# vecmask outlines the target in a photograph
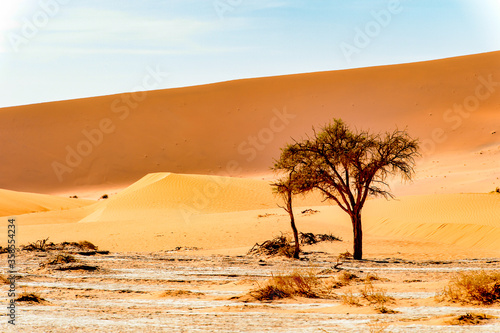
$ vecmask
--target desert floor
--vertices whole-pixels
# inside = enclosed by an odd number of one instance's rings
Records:
[[[47,300],[42,304],[18,303],[17,332],[24,332],[264,332],[496,332],[500,324],[500,319],[488,320],[480,325],[456,326],[448,322],[454,318],[471,312],[500,317],[500,306],[465,306],[440,301],[435,297],[458,271],[493,270],[500,268],[500,260],[475,257],[451,260],[407,260],[398,256],[370,258],[362,261],[345,260],[339,269],[331,269],[337,261],[336,251],[343,248],[342,242],[326,242],[306,247],[303,260],[291,260],[280,257],[210,254],[206,251],[185,249],[147,253],[114,253],[92,256],[74,255],[82,263],[99,268],[94,271],[60,271],[39,265],[60,252],[21,252],[18,256],[20,267],[19,290],[34,292]],[[263,285],[272,275],[289,273],[293,271],[315,272],[321,280],[328,281],[346,271],[353,273],[359,278],[347,286],[335,289],[330,299],[299,297],[268,302],[260,302],[244,296],[251,290]],[[367,275],[376,276],[373,286],[394,299],[385,306],[397,312],[392,314],[380,314],[374,305],[350,306],[343,303],[341,296],[347,294],[359,295]],[[8,288],[5,284],[1,289],[4,295]],[[6,320],[2,320],[2,330],[6,329]]]

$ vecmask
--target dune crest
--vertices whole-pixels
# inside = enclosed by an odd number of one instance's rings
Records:
[[[500,143],[498,115],[500,108],[500,52],[487,53],[418,63],[240,80],[199,86],[55,102],[0,109],[0,151],[3,161],[0,165],[0,188],[41,193],[76,193],[126,187],[147,173],[166,172],[190,174],[213,174],[238,177],[267,175],[274,159],[279,155],[279,149],[293,137],[299,139],[311,131],[311,126],[320,126],[335,117],[342,118],[350,125],[378,132],[407,126],[410,134],[422,140],[423,157],[419,162],[419,170],[423,170],[416,180],[426,186],[418,189],[421,194],[455,192],[457,182],[462,192],[490,191],[498,185],[498,154]]]

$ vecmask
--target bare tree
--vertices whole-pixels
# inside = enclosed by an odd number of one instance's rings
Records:
[[[363,257],[361,212],[368,196],[376,196],[393,197],[386,181],[388,176],[399,174],[406,180],[411,180],[414,172],[415,157],[419,156],[418,149],[418,140],[412,139],[406,131],[397,130],[383,134],[373,134],[366,131],[352,131],[341,119],[335,119],[333,122],[323,127],[319,133],[315,131],[313,137],[305,140],[288,145],[283,149],[279,160],[275,164],[274,169],[288,172],[292,177],[288,178],[288,187],[294,189],[294,193],[302,193],[315,189],[319,190],[327,200],[333,201],[350,216],[352,222],[354,238],[353,257],[359,260]]]

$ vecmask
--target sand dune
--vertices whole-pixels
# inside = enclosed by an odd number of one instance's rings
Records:
[[[500,195],[488,193],[499,185],[500,169],[500,93],[500,52],[489,53],[420,63],[234,81],[202,86],[109,96],[0,109],[0,157],[0,188],[52,194],[62,193],[93,197],[109,192],[111,198],[97,202],[0,190],[0,216],[16,216],[21,232],[16,236],[21,244],[49,237],[53,242],[89,240],[111,251],[156,251],[182,247],[194,247],[210,251],[234,251],[244,254],[253,244],[290,230],[289,220],[269,186],[269,167],[279,154],[279,148],[292,137],[300,138],[314,126],[338,117],[357,127],[381,131],[396,127],[407,127],[410,134],[421,139],[423,156],[418,162],[415,182],[401,185],[395,181],[391,184],[399,199],[395,201],[376,199],[368,202],[363,212],[366,256],[402,254],[408,257],[440,253],[441,257],[498,256],[500,249]],[[352,249],[352,231],[349,218],[340,208],[324,204],[320,195],[313,194],[295,201],[298,228],[308,232],[331,232],[345,241],[325,246],[325,251],[336,253]],[[314,214],[302,214],[304,208],[315,208]],[[456,194],[481,191],[485,194]]]
[[[500,109],[500,52],[488,53],[419,63],[232,81],[201,86],[90,98],[7,108],[0,109],[0,156],[0,188],[41,193],[77,194],[127,186],[148,173],[163,172],[241,176],[267,175],[273,158],[278,156],[280,147],[292,137],[299,138],[311,130],[311,126],[320,125],[338,116],[354,126],[380,131],[396,127],[408,128],[409,132],[422,140],[424,157],[419,163],[419,174],[414,187],[395,187],[399,193],[487,192],[498,186],[500,130],[498,113]]]
[[[282,204],[279,197],[273,194],[272,189],[269,182],[250,179],[235,178],[215,176],[191,175],[164,173],[148,175],[110,199],[101,202],[94,213],[84,218],[81,222],[121,221],[125,220],[134,221],[141,221],[146,219],[159,220],[178,218],[185,220],[191,219],[194,215],[271,209],[277,208],[277,204]],[[322,205],[322,197],[318,195],[310,195],[306,198],[298,197],[296,201],[298,206],[307,205]]]
[[[238,253],[245,253],[253,244],[290,230],[289,219],[284,211],[276,207],[277,199],[272,193],[267,182],[257,180],[194,175],[161,173],[148,175],[117,195],[89,206],[62,211],[20,215],[17,219],[23,230],[18,237],[21,243],[48,237],[53,241],[90,240],[101,247],[115,251],[156,251],[172,249],[176,247],[193,247],[219,252],[233,249]],[[500,251],[500,246],[497,240],[500,235],[500,194],[465,194],[410,196],[393,200],[377,199],[368,201],[363,212],[366,252],[368,256],[397,250],[404,252],[409,256],[438,248],[441,256],[465,256],[475,253],[486,255]],[[349,218],[338,206],[318,206],[321,202],[316,195],[296,200],[296,216],[299,229],[305,232],[330,232],[343,238],[345,242],[328,244],[324,250],[332,252],[350,250],[352,246],[352,231]],[[302,214],[304,208],[312,208],[318,211],[312,214]],[[209,197],[202,194],[213,193]]]
[[[90,200],[75,199],[39,194],[18,192],[0,189],[0,217],[5,216],[10,216],[41,212],[67,210],[87,206],[92,204],[95,202]]]

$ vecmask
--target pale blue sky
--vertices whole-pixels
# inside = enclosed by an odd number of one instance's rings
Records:
[[[144,88],[143,81],[153,71],[161,71],[160,79],[147,86],[158,89],[193,85],[245,78],[341,69],[419,61],[500,50],[500,0],[220,0],[2,0],[0,7],[0,107],[128,92]],[[374,13],[382,15],[378,22]]]

